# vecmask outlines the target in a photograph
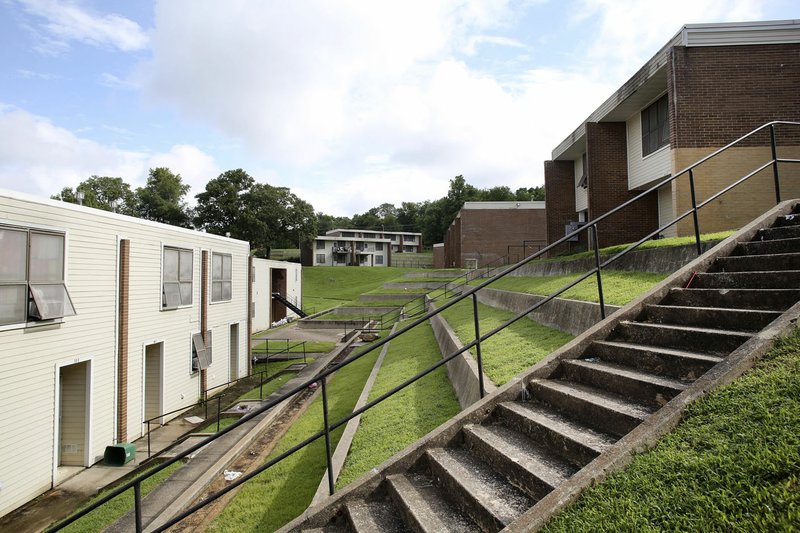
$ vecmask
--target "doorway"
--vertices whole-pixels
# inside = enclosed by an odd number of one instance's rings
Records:
[[[147,420],[159,416],[163,411],[163,342],[145,345],[144,395],[144,419]],[[151,425],[156,424],[161,424],[162,420],[159,418],[152,421]]]
[[[287,294],[287,273],[286,269],[281,269],[271,268],[271,292],[273,293],[277,292],[286,298]],[[283,304],[274,299],[271,299],[271,322],[273,323],[279,320],[286,318],[287,314],[287,309]]]
[[[60,367],[59,372],[59,401],[58,466],[87,466],[89,394],[89,361]]]
[[[229,367],[229,381],[233,381],[238,378],[239,370],[239,324],[230,324],[229,345],[230,362]]]

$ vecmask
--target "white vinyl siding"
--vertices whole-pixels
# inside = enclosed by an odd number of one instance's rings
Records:
[[[246,324],[248,312],[246,283],[249,248],[248,243],[50,200],[44,200],[0,192],[0,217],[5,225],[34,227],[66,234],[65,263],[66,284],[78,315],[46,326],[11,329],[0,327],[0,345],[4,354],[0,361],[0,416],[9,421],[25,412],[25,423],[10,426],[0,433],[0,479],[5,487],[0,492],[0,516],[49,489],[53,480],[53,466],[58,457],[55,432],[58,402],[56,384],[60,367],[91,360],[91,391],[89,449],[84,452],[91,463],[101,460],[106,446],[115,443],[118,286],[119,238],[130,240],[127,436],[125,442],[141,437],[145,410],[144,392],[145,346],[163,341],[163,412],[194,404],[199,394],[199,374],[191,375],[187,371],[190,333],[201,329],[199,304],[161,313],[163,246],[191,250],[196,259],[192,263],[192,279],[200,280],[201,250],[212,250],[232,256],[232,299],[208,307],[208,329],[227,328],[232,321]],[[210,386],[228,381],[228,342],[218,343],[208,377]],[[247,334],[240,334],[239,355],[241,373],[247,372]],[[192,301],[200,302],[200,283],[192,283]],[[228,332],[214,333],[218,340],[228,340]]]
[[[574,160],[574,179],[575,195],[576,211],[579,212],[588,209],[588,198],[587,189],[579,186],[578,185],[583,175],[583,165],[582,158],[580,157]]]
[[[672,183],[669,183],[658,189],[658,203],[659,227],[661,227],[665,224],[670,222],[675,216],[673,209],[672,190]],[[662,235],[666,237],[672,237],[677,235],[676,225],[674,225],[662,232]]]
[[[669,145],[663,147],[646,157],[642,157],[641,113],[637,112],[627,120],[627,126],[628,180],[629,190],[642,189],[650,186],[671,173],[671,155]]]

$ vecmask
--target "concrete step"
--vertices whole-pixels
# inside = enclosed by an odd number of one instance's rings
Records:
[[[800,226],[786,226],[782,227],[761,228],[756,234],[753,241],[761,241],[779,239],[797,238],[800,237]]]
[[[716,259],[709,272],[737,272],[760,271],[787,271],[800,269],[800,252],[795,252],[791,253],[776,253],[757,255],[745,255],[722,257]],[[786,242],[784,240],[771,242]],[[756,244],[765,244],[763,243],[753,243]]]
[[[528,402],[503,402],[495,409],[495,415],[499,423],[507,425],[526,434],[532,439],[557,453],[579,467],[585,466],[613,444],[617,439],[606,434],[596,431],[565,416],[543,404]]]
[[[487,465],[465,450],[448,448],[435,448],[427,450],[426,454],[432,474],[439,482],[442,489],[461,511],[466,513],[485,531],[498,531],[512,522],[534,504],[533,500],[527,494],[511,484]]]
[[[775,221],[773,227],[800,226],[800,214],[794,213],[791,214],[778,216]]]
[[[614,330],[609,340],[651,345],[714,355],[726,356],[750,338],[750,334],[737,331],[712,329],[706,328],[637,322],[621,321]]]
[[[444,498],[432,477],[419,473],[408,473],[386,476],[387,489],[391,497],[395,502],[410,530],[421,532],[457,532],[474,531],[478,529],[476,524],[466,515],[455,508],[448,500]]]
[[[789,287],[800,287],[800,270],[781,270],[777,271],[730,272],[697,273],[692,282],[691,288],[725,288],[736,289],[740,288],[749,289],[777,289]]]
[[[624,396],[637,402],[656,407],[662,406],[686,388],[686,384],[672,378],[663,377],[618,364],[605,362],[593,357],[593,359],[578,359],[563,361],[561,366],[563,375],[567,380],[588,385]]]
[[[777,311],[769,311],[742,309],[733,309],[708,307],[675,306],[647,304],[641,316],[641,321],[663,324],[683,325],[717,329],[754,332],[759,331],[782,314]]]
[[[609,341],[593,341],[583,356],[596,356],[603,360],[617,363],[681,380],[692,381],[699,377],[715,365],[723,360],[722,357],[686,351],[648,345]]]
[[[463,428],[464,446],[478,456],[495,471],[503,474],[505,478],[537,500],[541,498],[565,481],[579,469],[575,466],[536,443],[522,433],[502,425],[468,425]]]
[[[672,288],[661,304],[667,305],[721,307],[739,309],[770,310],[783,312],[800,300],[800,289],[700,289],[694,288],[690,289]]]
[[[377,533],[384,532],[399,533],[408,530],[401,519],[398,511],[391,502],[387,501],[370,502],[358,501],[346,503],[346,512],[352,530],[356,533]]]
[[[618,395],[589,386],[559,380],[541,379],[532,379],[529,384],[529,388],[536,399],[544,402],[571,418],[602,432],[621,437],[633,429],[655,410],[648,406],[633,402]]]
[[[800,237],[791,238],[744,242],[738,244],[730,256],[762,255],[771,254],[797,253],[800,252]]]

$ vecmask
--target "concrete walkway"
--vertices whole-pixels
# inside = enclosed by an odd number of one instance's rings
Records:
[[[151,530],[169,520],[191,504],[201,493],[206,486],[223,473],[224,469],[254,442],[257,438],[293,402],[289,399],[254,417],[250,420],[192,454],[187,463],[143,499],[142,519],[146,531]],[[279,390],[264,401],[276,398],[319,373],[351,343],[347,343],[311,363]],[[127,532],[134,529],[134,516],[132,510],[109,528],[108,532]]]

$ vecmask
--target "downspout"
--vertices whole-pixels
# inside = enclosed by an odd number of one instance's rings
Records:
[[[201,315],[200,319],[201,332],[204,344],[207,348],[209,340],[207,328],[208,326],[207,318],[208,314],[208,250],[202,250],[201,255]],[[205,400],[207,399],[205,392],[207,389],[207,369],[201,369],[200,374],[200,396]]]
[[[126,442],[128,433],[127,428],[128,361],[129,302],[130,282],[130,239],[119,239],[119,248],[118,290],[117,359],[117,415],[116,442]]]

